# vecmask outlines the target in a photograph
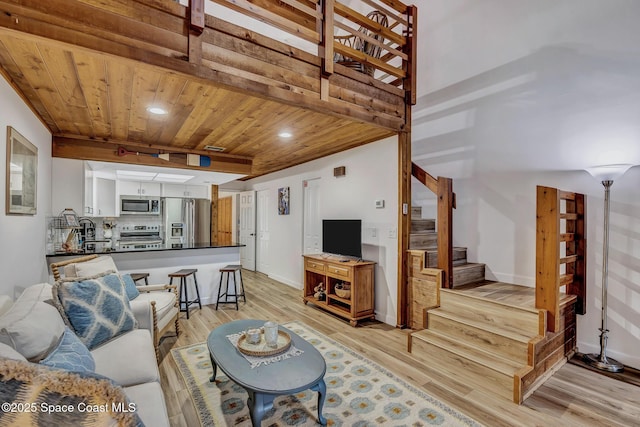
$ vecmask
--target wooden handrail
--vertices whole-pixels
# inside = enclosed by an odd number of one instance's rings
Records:
[[[582,194],[564,191],[549,187],[537,186],[536,246],[536,308],[547,310],[547,330],[557,332],[561,329],[560,320],[560,287],[566,287],[566,294],[577,295],[576,308],[576,314],[586,314],[586,262],[585,258],[586,250],[586,233],[585,196]],[[565,249],[565,255],[561,256],[561,244]],[[564,220],[564,232],[561,232],[562,226]],[[565,201],[563,211],[561,201]],[[563,264],[565,271],[560,272]]]
[[[435,178],[416,164],[412,162],[412,175],[437,196],[437,232],[438,268],[444,271],[444,278],[442,282],[442,287],[447,288],[453,288],[453,247],[452,224],[452,211],[456,206],[456,201],[455,194],[452,189],[452,179],[444,177]]]

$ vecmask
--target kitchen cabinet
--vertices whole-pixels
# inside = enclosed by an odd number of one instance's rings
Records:
[[[94,216],[107,217],[116,216],[116,208],[117,204],[116,199],[116,184],[115,180],[111,179],[96,177],[95,180],[95,201]]]
[[[161,184],[156,182],[132,181],[120,180],[118,181],[119,189],[118,194],[128,196],[142,196],[149,197],[147,196],[161,197]]]
[[[209,187],[205,185],[195,185],[173,184],[163,184],[162,193],[162,197],[182,197],[197,198],[210,199]]]
[[[72,159],[56,158],[52,158],[51,173],[51,210],[53,215],[57,215],[65,209],[69,208],[74,210],[79,215],[84,215],[84,201],[83,197],[84,185],[84,162]]]

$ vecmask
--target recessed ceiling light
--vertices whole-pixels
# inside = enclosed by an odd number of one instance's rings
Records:
[[[206,145],[204,148],[205,150],[217,152],[221,152],[225,150],[225,148],[211,145]]]
[[[292,137],[292,133],[285,131],[278,133],[278,136],[284,138],[288,138]]]
[[[159,115],[163,115],[167,114],[167,111],[160,107],[152,106],[147,108],[147,111],[153,114]]]

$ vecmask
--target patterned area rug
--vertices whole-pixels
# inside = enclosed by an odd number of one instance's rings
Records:
[[[291,322],[283,325],[314,345],[325,358],[327,366],[325,377],[327,392],[323,413],[330,426],[350,426],[354,427],[377,426],[478,426],[479,424],[450,407],[412,386],[381,366],[299,322]],[[251,426],[249,411],[246,403],[248,395],[244,389],[231,381],[219,370],[215,383],[209,383],[212,370],[206,342],[171,350],[172,354],[187,385],[203,426]],[[291,396],[282,396],[275,399],[273,409],[266,413],[261,425],[270,427],[281,426],[317,426],[317,393],[308,390]]]

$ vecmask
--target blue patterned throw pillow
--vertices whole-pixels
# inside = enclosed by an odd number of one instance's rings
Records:
[[[95,362],[91,354],[88,349],[69,327],[66,327],[58,346],[44,359],[40,363],[47,366],[64,370],[82,373],[92,373],[95,369]]]
[[[136,322],[127,298],[124,285],[119,275],[111,273],[103,276],[63,280],[56,283],[53,288],[54,303],[83,343],[90,349],[124,332],[131,330],[136,327]]]
[[[129,300],[130,301],[136,298],[140,293],[137,288],[130,274],[123,274],[121,277],[123,282],[124,282],[125,287],[125,291]]]

